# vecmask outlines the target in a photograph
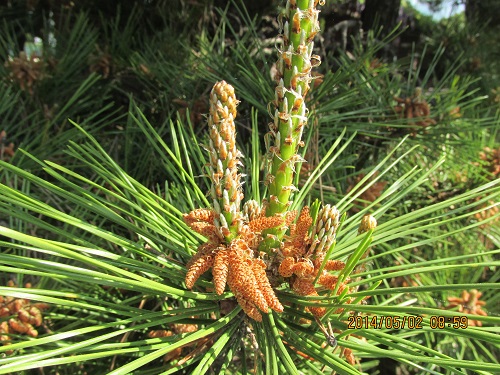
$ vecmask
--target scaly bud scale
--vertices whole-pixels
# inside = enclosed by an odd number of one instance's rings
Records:
[[[210,109],[208,122],[210,138],[209,150],[210,154],[210,168],[212,184],[211,193],[216,217],[215,224],[220,236],[228,243],[238,234],[238,227],[242,217],[240,210],[243,195],[241,187],[241,175],[238,171],[239,158],[241,154],[236,147],[235,143],[236,133],[234,121],[237,113],[236,108],[238,102],[235,97],[234,88],[224,81],[215,84],[210,95]]]

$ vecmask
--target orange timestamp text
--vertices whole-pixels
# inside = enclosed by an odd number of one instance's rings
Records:
[[[423,329],[423,316],[376,316],[378,315],[370,316],[353,315],[348,317],[348,329],[388,329],[402,329],[406,328],[411,329]]]
[[[423,329],[424,318],[421,316],[415,316],[411,315],[405,316],[367,316],[353,315],[348,317],[348,329]],[[468,320],[466,316],[430,316],[428,326],[432,329],[443,329],[447,328],[458,329],[466,329],[468,326]]]

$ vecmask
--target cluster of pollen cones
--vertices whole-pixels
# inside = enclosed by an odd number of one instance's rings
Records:
[[[210,95],[210,110],[208,119],[210,142],[207,148],[210,156],[208,174],[212,182],[210,192],[213,207],[196,209],[184,215],[184,221],[192,230],[206,237],[207,241],[199,246],[196,253],[187,265],[186,286],[191,289],[202,274],[211,269],[215,292],[221,296],[228,286],[245,313],[254,320],[262,321],[262,313],[268,313],[270,309],[281,313],[284,309],[272,288],[286,280],[296,294],[303,296],[319,296],[315,285],[341,293],[349,279],[345,277],[338,286],[338,276],[329,272],[342,270],[345,265],[342,261],[325,259],[326,254],[335,241],[340,215],[335,207],[326,205],[317,211],[316,221],[311,217],[309,207],[304,207],[300,212],[290,211],[269,214],[268,203],[264,200],[263,204],[250,199],[241,207],[244,196],[239,168],[242,155],[236,146],[235,118],[237,101],[232,86],[221,80],[214,87]],[[261,251],[260,246],[269,236],[269,230],[279,228],[284,234],[281,239],[276,236],[277,246],[270,252]],[[318,318],[327,312],[324,307],[310,307],[309,311]],[[269,276],[273,276],[273,286]]]

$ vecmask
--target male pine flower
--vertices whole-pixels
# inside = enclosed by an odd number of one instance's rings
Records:
[[[210,154],[209,174],[212,183],[210,192],[214,209],[196,209],[184,215],[184,220],[191,229],[207,237],[207,242],[200,245],[196,253],[188,263],[185,281],[187,288],[191,289],[200,276],[211,268],[215,292],[219,295],[223,294],[227,284],[242,308],[250,318],[261,321],[262,317],[259,311],[268,313],[269,308],[282,313],[283,307],[277,298],[269,282],[265,269],[265,264],[258,256],[257,247],[261,240],[261,231],[279,225],[285,220],[278,216],[265,217],[263,211],[255,201],[248,201],[242,214],[241,205],[243,198],[241,175],[238,171],[241,154],[236,145],[236,132],[234,122],[237,102],[233,87],[222,80],[215,84],[210,96],[210,111],[208,120],[210,139],[208,150]]]
[[[327,251],[334,243],[339,222],[339,212],[334,206],[326,205],[319,210],[316,224],[312,225],[313,221],[310,215],[310,210],[307,206],[303,208],[296,223],[290,226],[290,234],[285,239],[281,252],[284,257],[278,268],[278,273],[283,277],[289,279],[292,290],[299,295],[308,296],[319,296],[315,286],[315,278],[320,285],[332,291],[336,288],[338,277],[327,271],[339,271],[345,267],[344,262],[331,259],[324,261]],[[309,307],[308,309],[316,318],[325,315],[326,309],[322,307]],[[338,290],[341,291],[345,288],[345,284],[341,284]]]

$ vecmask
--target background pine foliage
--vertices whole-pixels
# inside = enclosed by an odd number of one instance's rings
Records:
[[[322,82],[312,91],[309,104],[311,110],[301,175],[296,184],[302,187],[294,202],[298,208],[319,199],[347,213],[331,256],[365,268],[350,285],[360,287],[349,295],[354,302],[326,294],[319,300],[330,308],[329,319],[336,332],[339,348],[325,347],[325,337],[303,307],[317,304],[316,299],[293,295],[284,283],[277,291],[279,299],[288,303],[283,314],[269,314],[261,324],[247,321],[228,291],[221,298],[207,290],[213,286],[207,274],[192,292],[184,287],[185,265],[203,238],[189,231],[181,218],[182,213],[208,206],[204,117],[209,89],[215,80],[224,79],[234,85],[241,101],[237,125],[247,173],[245,196],[260,199],[267,193],[263,181],[264,134],[269,121],[267,105],[273,97],[272,68],[276,33],[275,10],[267,17],[251,14],[239,1],[222,8],[196,1],[192,7],[180,0],[174,6],[169,2],[94,6],[53,4],[52,15],[36,9],[30,13],[22,1],[0,9],[5,18],[0,30],[0,55],[7,61],[0,66],[0,115],[8,140],[16,145],[15,156],[0,163],[1,296],[48,303],[37,338],[14,333],[0,351],[7,354],[0,358],[0,373],[25,373],[42,367],[45,373],[292,373],[389,373],[397,368],[408,373],[493,373],[499,371],[499,229],[498,225],[499,179],[491,170],[492,161],[479,158],[484,147],[498,149],[498,106],[476,76],[463,74],[468,60],[451,56],[449,47],[432,42],[423,50],[418,45],[407,59],[385,60],[380,55],[397,33],[382,38],[373,32],[344,51],[331,49],[326,39],[316,45],[322,58]],[[472,289],[480,290],[487,314],[468,317],[483,324],[462,330],[430,328],[431,315],[460,316],[465,314],[446,308],[449,299]],[[34,83],[32,94],[12,77],[8,57],[18,57],[28,33],[43,37],[43,78]],[[423,316],[423,330],[347,329],[346,320],[351,312],[360,316]],[[396,114],[394,97],[411,97],[419,86],[436,123],[423,128]],[[380,221],[370,244],[356,232],[361,217],[369,212]],[[345,348],[352,350],[356,363],[347,363]],[[153,329],[171,332],[162,336],[148,335]],[[358,259],[370,245],[368,257]],[[5,286],[13,279],[18,287]],[[58,42],[50,45],[49,34]]]

